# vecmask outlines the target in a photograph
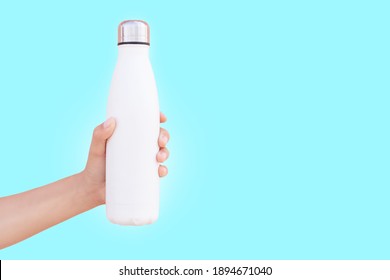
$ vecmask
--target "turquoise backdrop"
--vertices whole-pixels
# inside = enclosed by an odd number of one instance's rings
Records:
[[[388,1],[103,1],[38,1],[2,1],[0,5],[1,184],[0,196],[10,195],[49,183],[82,170],[86,160],[93,128],[104,120],[107,96],[117,54],[116,31],[118,23],[126,19],[144,19],[151,25],[151,57],[159,90],[161,109],[170,118],[165,127],[171,132],[169,176],[161,182],[161,217],[155,225],[141,227],[122,227],[111,224],[105,219],[105,207],[94,209],[0,252],[1,259],[390,259],[390,134],[389,130],[390,110],[390,22]]]

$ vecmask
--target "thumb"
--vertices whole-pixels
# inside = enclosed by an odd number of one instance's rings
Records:
[[[111,137],[115,129],[115,119],[111,117],[101,124],[94,129],[92,141],[90,149],[90,156],[103,156],[105,155],[106,147],[106,143],[107,139]]]

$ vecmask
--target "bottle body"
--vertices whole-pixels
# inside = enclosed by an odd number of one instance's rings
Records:
[[[159,119],[159,108],[157,90],[153,72],[149,57],[149,45],[129,44],[118,46],[118,58],[111,84],[107,108],[107,117],[114,117],[116,121],[116,128],[111,138],[107,141],[106,158],[106,213],[109,220],[114,223],[124,225],[143,225],[152,223],[157,220],[159,212],[159,186],[158,165],[156,157],[158,151]]]

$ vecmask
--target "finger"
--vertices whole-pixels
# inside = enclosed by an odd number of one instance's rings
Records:
[[[167,130],[163,128],[160,128],[160,133],[158,141],[159,147],[162,148],[166,146],[169,140],[170,136]]]
[[[163,123],[167,121],[167,117],[161,112],[160,113],[160,123]]]
[[[168,173],[168,168],[165,166],[164,165],[160,165],[158,169],[159,176],[161,177],[165,177]]]
[[[115,119],[113,118],[109,118],[103,123],[98,126],[94,129],[92,141],[90,149],[90,155],[95,156],[103,156],[105,155],[106,147],[106,142],[112,135],[115,129]]]
[[[169,156],[169,152],[167,148],[162,148],[157,154],[157,161],[161,163],[167,160]]]

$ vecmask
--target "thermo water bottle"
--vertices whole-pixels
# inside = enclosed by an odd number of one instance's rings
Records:
[[[116,128],[112,136],[107,142],[106,159],[106,213],[109,220],[113,223],[123,225],[143,225],[155,222],[159,214],[159,186],[158,165],[156,157],[158,151],[159,121],[159,108],[157,90],[152,67],[149,59],[150,37],[149,25],[145,22],[137,19],[121,22],[118,28],[118,58],[113,76],[108,99],[107,118],[114,117],[116,121]]]

